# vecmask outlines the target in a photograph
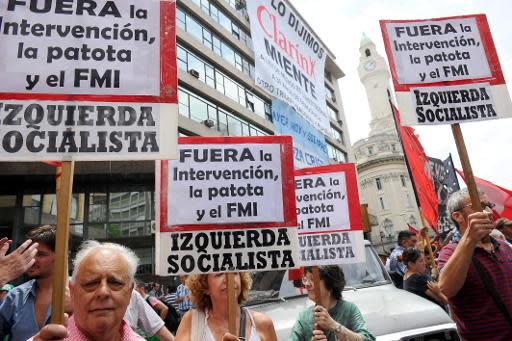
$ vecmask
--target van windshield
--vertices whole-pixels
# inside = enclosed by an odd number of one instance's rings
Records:
[[[291,280],[289,278],[288,271],[269,271],[265,272],[258,272],[253,275],[253,285],[249,297],[248,305],[269,301],[276,300],[281,300],[290,297],[307,294],[307,291],[303,288],[301,279]],[[391,281],[378,257],[369,244],[365,246],[366,259],[366,263],[344,264],[340,265],[344,272],[346,283],[345,290],[351,290],[366,287],[387,284],[391,283]]]

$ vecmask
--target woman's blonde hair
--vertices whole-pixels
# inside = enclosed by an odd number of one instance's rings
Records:
[[[211,309],[212,307],[212,302],[210,297],[208,293],[209,288],[208,285],[208,274],[200,274],[196,275],[191,275],[187,278],[186,283],[187,288],[191,291],[191,300],[195,307],[200,310]],[[238,298],[238,303],[241,304],[247,301],[249,292],[252,286],[252,279],[250,273],[244,272],[239,272],[241,285],[241,292]]]

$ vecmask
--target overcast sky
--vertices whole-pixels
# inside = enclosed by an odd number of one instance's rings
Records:
[[[336,61],[346,75],[339,81],[342,99],[349,131],[351,143],[368,136],[369,130],[370,113],[363,85],[360,83],[357,71],[359,60],[359,45],[364,31],[376,44],[379,53],[386,59],[379,23],[379,19],[420,19],[482,13],[486,14],[505,78],[510,90],[512,79],[512,0],[430,0],[426,1],[404,0],[290,0],[336,57]],[[498,120],[461,124],[474,175],[512,190],[512,119]],[[461,169],[450,125],[438,126],[415,127],[427,155],[443,159],[451,152],[456,166]]]

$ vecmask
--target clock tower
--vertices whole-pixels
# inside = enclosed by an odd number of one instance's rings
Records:
[[[370,133],[368,137],[355,142],[353,150],[357,168],[360,202],[368,205],[368,211],[372,228],[368,235],[373,244],[382,247],[382,251],[389,254],[391,248],[395,246],[397,235],[400,230],[407,230],[407,224],[417,227],[421,222],[419,212],[415,200],[413,189],[405,163],[403,153],[395,126],[388,98],[388,89],[390,89],[390,76],[385,59],[377,53],[375,45],[367,36],[363,34],[359,48],[360,60],[358,71],[360,79],[365,88],[371,112]]]
[[[386,62],[383,57],[378,54],[374,43],[363,33],[360,44],[360,60],[358,68],[359,77],[366,90],[368,102],[370,107],[372,118],[370,125],[370,136],[383,133],[396,135],[396,131],[388,98],[388,89],[390,89],[390,76]]]

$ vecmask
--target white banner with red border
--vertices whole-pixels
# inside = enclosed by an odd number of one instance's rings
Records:
[[[272,96],[281,100],[289,105],[316,129],[327,135],[331,133],[329,119],[327,115],[325,81],[324,72],[327,50],[315,33],[296,11],[290,2],[283,0],[279,1],[267,0],[252,0],[247,2],[247,10],[250,16],[251,38],[255,53],[255,83]]]
[[[295,182],[297,213],[299,225],[299,266],[309,266],[365,262],[363,228],[359,200],[355,164],[346,164],[338,164],[301,169],[295,172]]]
[[[156,232],[156,273],[161,275],[241,271],[257,271],[293,268],[297,262],[297,218],[295,208],[295,196],[293,176],[293,153],[291,136],[262,136],[258,137],[179,137],[177,160],[157,161],[156,180],[157,225]]]
[[[512,106],[486,16],[481,14],[421,20],[381,20],[380,24],[400,111],[402,125],[429,125],[462,123],[512,117]]]
[[[174,158],[176,153],[177,129],[177,78],[175,20],[176,0],[122,1],[95,0],[94,2],[76,2],[62,1],[52,2],[4,1],[0,6],[0,80],[0,161],[75,160],[132,160]]]

